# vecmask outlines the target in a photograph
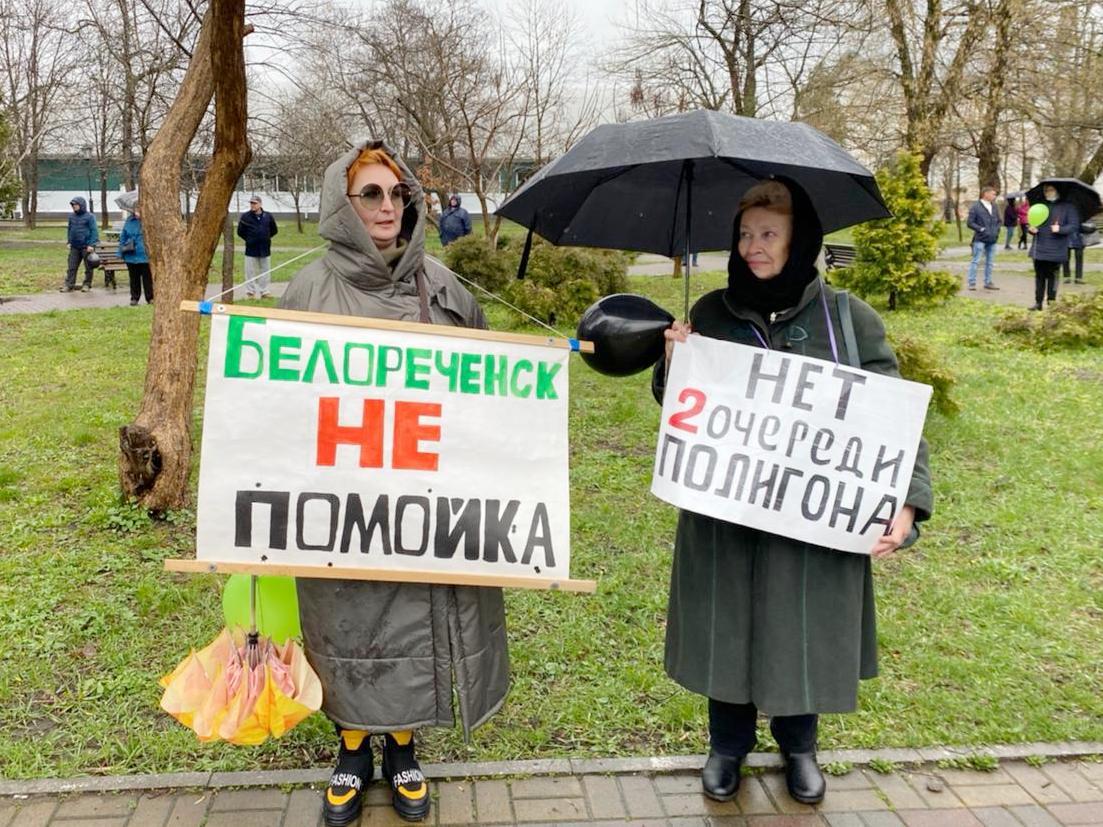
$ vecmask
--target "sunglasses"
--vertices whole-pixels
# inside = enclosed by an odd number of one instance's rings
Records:
[[[384,192],[383,188],[377,184],[368,184],[358,193],[348,193],[349,198],[357,197],[365,208],[375,210],[380,208],[383,204]],[[387,194],[394,208],[400,210],[409,205],[412,197],[411,189],[406,183],[400,182],[392,187]]]

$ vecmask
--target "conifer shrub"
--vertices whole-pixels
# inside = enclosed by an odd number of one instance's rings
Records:
[[[876,173],[878,185],[892,216],[855,227],[853,235],[856,252],[856,262],[850,267],[831,272],[831,282],[866,298],[887,295],[889,308],[894,309],[899,305],[923,306],[941,303],[956,294],[959,288],[959,278],[947,272],[927,269],[926,265],[937,255],[942,223],[935,219],[931,195],[920,169],[918,155],[904,152],[898,155],[892,164]]]
[[[507,256],[489,245],[485,237],[473,233],[451,242],[443,251],[443,261],[448,268],[493,293],[500,293],[508,283],[511,276]],[[485,296],[476,296],[480,302]]]
[[[946,366],[945,361],[927,344],[908,336],[891,336],[890,343],[897,357],[901,376],[905,379],[930,385],[933,390],[931,402],[934,408],[947,417],[955,415],[960,411],[960,407],[951,394],[956,381],[956,375]]]
[[[1103,347],[1103,292],[1098,291],[1091,294],[1063,297],[1059,302],[1049,305],[1044,312],[1031,312],[1020,310],[1009,311],[996,325],[996,329],[1021,345],[1042,352],[1060,349],[1079,349],[1091,347]]]
[[[559,247],[543,242],[534,242],[524,280],[514,280],[507,289],[507,296],[516,306],[547,323],[574,324],[585,309],[603,295],[626,291],[628,258],[619,252],[572,247]],[[549,302],[546,290],[551,292],[555,299]],[[517,249],[514,273],[520,255]]]

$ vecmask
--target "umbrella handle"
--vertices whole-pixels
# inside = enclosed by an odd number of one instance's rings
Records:
[[[694,175],[694,164],[693,160],[686,160],[684,167],[684,174],[686,182],[686,217],[685,240],[685,251],[684,255],[686,264],[684,280],[684,321],[689,322],[689,286],[692,269],[691,238],[692,210],[692,198]]]

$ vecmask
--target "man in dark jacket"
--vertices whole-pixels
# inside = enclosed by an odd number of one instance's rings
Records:
[[[1070,203],[1059,200],[1059,192],[1053,184],[1044,184],[1043,193],[1049,212],[1045,221],[1038,227],[1028,227],[1028,232],[1034,236],[1029,255],[1033,259],[1035,275],[1035,303],[1029,309],[1039,311],[1043,309],[1043,297],[1051,304],[1056,301],[1057,287],[1057,274],[1062,262],[1068,261],[1070,236],[1078,231],[1080,223],[1078,212]]]
[[[89,263],[88,258],[99,240],[97,224],[94,214],[88,211],[86,200],[80,196],[72,198],[70,204],[72,211],[68,218],[67,240],[69,248],[67,271],[64,285],[60,288],[60,292],[70,292],[76,289],[75,281],[78,268],[83,261],[85,268],[85,274],[81,291],[87,293],[92,287],[93,266]]]
[[[442,246],[446,246],[457,239],[471,233],[471,223],[468,211],[461,206],[461,198],[457,195],[452,195],[449,199],[448,206],[441,215],[439,226],[439,234]]]
[[[273,216],[263,210],[261,198],[255,194],[250,199],[250,210],[241,215],[236,234],[245,240],[245,298],[270,297],[271,240],[279,231]]]
[[[996,189],[989,186],[982,189],[979,200],[970,207],[966,223],[974,232],[972,243],[972,255],[967,278],[969,290],[976,290],[977,267],[982,251],[985,257],[984,280],[984,288],[991,290],[999,289],[992,283],[992,267],[1002,222],[995,207]]]

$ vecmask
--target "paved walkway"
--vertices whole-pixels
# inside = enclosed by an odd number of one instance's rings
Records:
[[[22,313],[35,313],[96,308],[129,307],[129,289],[125,285],[115,290],[94,286],[90,292],[84,293],[78,290],[66,293],[56,292],[37,293],[23,296],[8,296],[0,297],[0,315]],[[288,282],[275,282],[270,285],[271,293],[277,297],[282,295],[287,286]],[[210,298],[222,292],[220,285],[208,285],[206,296]],[[236,289],[234,295],[236,300],[244,300],[244,290]]]
[[[745,778],[735,801],[719,804],[702,796],[698,772],[703,756],[573,761],[563,760],[426,766],[433,783],[434,804],[427,825],[577,824],[582,825],[742,825],[748,827],[1057,827],[1061,825],[1103,825],[1103,762],[1097,762],[1103,743],[1002,747],[986,752],[1008,756],[990,771],[949,769],[949,763],[964,764],[962,752],[944,749],[821,753],[821,763],[854,761],[848,773],[828,777],[828,794],[819,806],[795,804],[786,793],[776,754],[751,755],[753,774]],[[0,782],[0,827],[315,827],[321,823],[321,793],[328,770],[256,773],[203,773],[29,782]],[[368,790],[361,825],[403,825],[390,806],[387,788],[378,780]],[[893,771],[879,774],[868,767],[875,764]]]

